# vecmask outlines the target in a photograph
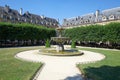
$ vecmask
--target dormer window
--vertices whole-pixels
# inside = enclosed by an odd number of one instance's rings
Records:
[[[76,22],[78,19],[79,18],[76,18]]]
[[[50,23],[50,27],[52,25],[51,21]]]
[[[24,21],[27,22],[26,18]]]
[[[11,21],[12,20],[12,16],[10,16]]]
[[[64,19],[64,22],[68,21],[66,20],[68,19]]]
[[[116,17],[119,19],[120,19],[120,16]]]
[[[80,19],[83,20],[83,18]]]
[[[46,22],[46,25],[48,25],[48,22]]]
[[[43,22],[40,23],[43,25]]]
[[[36,23],[38,23],[38,20],[36,20]]]
[[[67,23],[66,25],[68,26],[70,24]]]
[[[31,23],[33,23],[33,20],[31,18]]]
[[[83,22],[84,21],[80,21],[81,25]]]
[[[84,21],[86,22],[84,23],[89,23],[91,21],[88,19]]]
[[[18,16],[18,21],[20,21],[20,18]]]
[[[1,18],[3,18],[3,14],[1,14]]]
[[[102,21],[106,21],[107,19],[106,15],[105,17],[104,15],[102,18]]]
[[[89,18],[92,18],[90,15]]]
[[[88,18],[88,23],[90,23],[90,20]]]
[[[119,12],[120,12],[120,10],[116,11]]]
[[[114,20],[115,18],[115,16],[114,15],[110,15],[109,18],[109,20]]]

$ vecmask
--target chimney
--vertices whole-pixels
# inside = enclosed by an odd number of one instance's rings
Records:
[[[98,18],[100,14],[100,11],[98,10],[97,9],[95,13],[96,19],[95,21],[98,22]]]
[[[20,9],[20,15],[24,14],[23,13],[23,9],[21,7]]]
[[[96,13],[96,17],[98,17],[100,13],[99,9],[98,11],[97,9],[95,15]]]
[[[10,9],[11,8],[7,5],[5,5],[5,11],[8,13]]]

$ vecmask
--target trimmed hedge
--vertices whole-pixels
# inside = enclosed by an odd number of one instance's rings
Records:
[[[67,29],[66,28],[65,35],[66,37],[70,37],[72,39],[79,41],[84,41],[88,42],[89,41],[100,42],[100,41],[104,42],[108,41],[112,43],[119,43],[120,41],[120,23],[109,23],[111,24],[103,25],[97,25],[83,26],[75,28]]]
[[[8,23],[0,22],[0,40],[44,40],[51,39],[49,38],[55,36],[56,33],[54,29],[50,28],[45,28],[47,27],[40,26],[29,24],[22,23],[20,24],[16,24]]]
[[[68,29],[66,29],[65,34],[64,36],[69,37],[74,40],[75,40],[77,45],[85,46],[96,47],[112,48],[120,49],[120,23],[110,23],[106,25],[96,25],[84,26]]]

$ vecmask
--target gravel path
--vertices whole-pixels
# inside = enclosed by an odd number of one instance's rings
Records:
[[[20,59],[34,62],[44,62],[45,64],[42,70],[38,76],[37,75],[36,80],[82,80],[81,73],[78,69],[77,70],[76,64],[80,63],[81,64],[86,63],[99,61],[105,58],[105,56],[99,53],[96,53],[88,51],[81,51],[84,52],[84,55],[80,56],[76,56],[62,57],[52,56],[42,55],[38,54],[39,50],[29,50],[31,51],[27,51],[21,52],[17,54],[16,55],[15,57]]]

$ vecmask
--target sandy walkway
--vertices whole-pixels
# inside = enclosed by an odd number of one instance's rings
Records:
[[[45,65],[42,70],[40,74],[39,76],[38,74],[37,80],[82,80],[81,73],[76,67],[76,64],[79,63],[85,63],[99,61],[105,58],[105,56],[101,54],[88,51],[83,51],[84,53],[84,55],[80,56],[63,57],[49,56],[37,54],[39,50],[29,50],[31,51],[26,51],[18,53],[16,56],[18,58],[24,60],[35,62],[44,62],[45,64]]]

